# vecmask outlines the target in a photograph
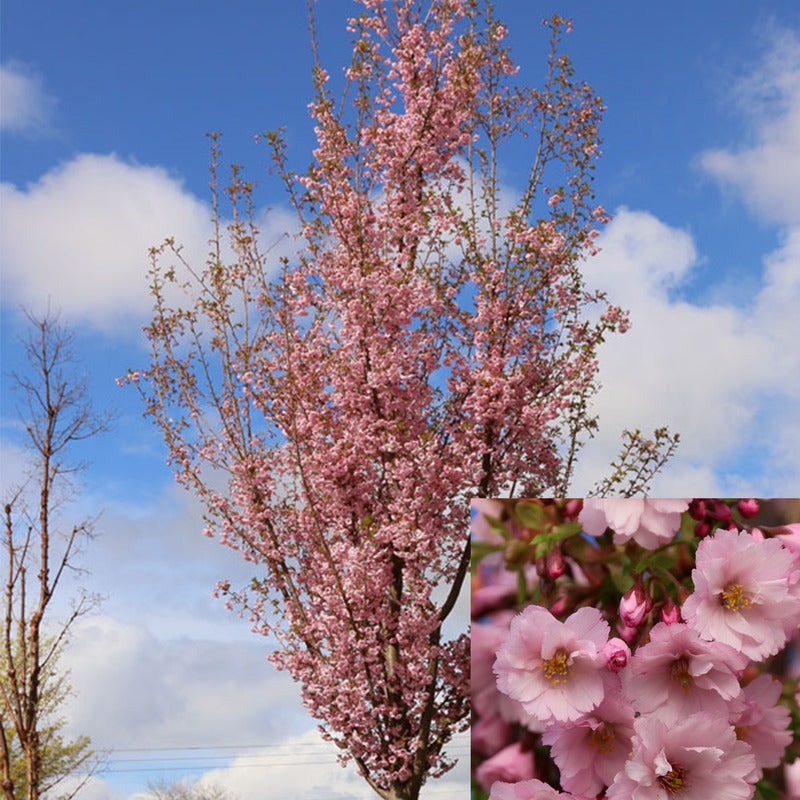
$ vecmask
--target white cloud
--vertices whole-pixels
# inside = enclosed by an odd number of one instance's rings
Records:
[[[0,473],[0,493],[3,503],[7,502],[25,487],[27,479],[31,472],[32,466],[32,460],[30,452],[20,445],[2,436],[0,440],[0,453],[2,457],[3,469]]]
[[[71,793],[80,790],[76,797],[80,800],[123,800],[120,796],[115,794],[106,781],[96,776],[76,776],[67,776],[62,780],[49,792],[45,796],[46,800],[67,796]]]
[[[160,167],[127,163],[116,155],[81,154],[22,189],[8,183],[0,184],[0,202],[3,207],[0,254],[4,299],[37,311],[51,302],[70,322],[86,321],[108,332],[139,328],[152,306],[148,288],[149,250],[171,236],[182,249],[184,258],[199,270],[207,259],[212,235],[211,208],[184,188],[181,181]],[[263,214],[260,243],[271,264],[277,265],[281,255],[293,255],[293,241],[284,234],[297,231],[298,222],[292,213],[280,207]],[[227,262],[234,258],[229,246],[223,242],[223,259]],[[167,253],[160,264],[166,268],[176,260]]]
[[[95,616],[81,620],[63,657],[63,667],[69,670],[74,696],[66,705],[64,713],[70,735],[87,734],[98,751],[110,748],[150,748],[206,746],[271,741],[306,723],[297,688],[286,673],[279,673],[266,662],[266,646],[256,640],[247,644],[189,638],[176,629],[170,639],[157,638],[143,625],[126,624],[107,616]]]
[[[240,800],[316,800],[323,796],[332,800],[367,800],[374,796],[352,764],[342,769],[337,760],[337,747],[323,741],[315,729],[302,733],[309,721],[300,704],[299,691],[286,674],[279,673],[265,663],[263,647],[182,638],[158,639],[142,626],[124,624],[105,616],[82,620],[62,665],[69,670],[75,696],[65,707],[69,735],[88,734],[97,750],[116,748],[87,791],[93,800],[110,800],[121,795],[120,775],[130,768],[141,770],[125,796],[138,799],[146,784],[162,775],[169,780],[193,779],[205,763],[237,753],[227,766],[206,770],[200,782],[225,786]],[[452,745],[452,754],[462,757],[456,769],[440,780],[431,782],[421,797],[433,800],[462,797],[468,788],[468,738],[462,734]],[[206,748],[197,752],[173,748]]]
[[[324,741],[315,729],[269,748],[253,751],[234,760],[229,767],[207,772],[199,783],[224,786],[240,800],[320,800],[372,800],[375,795],[351,763],[345,769],[337,765],[338,748]],[[469,791],[469,735],[464,733],[451,743],[452,752],[462,757],[455,769],[440,779],[428,781],[421,793],[421,800],[454,800],[466,797]],[[265,782],[265,773],[270,777]]]
[[[746,303],[737,306],[723,302],[702,306],[670,297],[669,289],[681,288],[699,259],[692,237],[641,211],[621,210],[599,239],[604,251],[585,265],[589,284],[607,290],[612,300],[630,309],[633,326],[629,334],[609,340],[600,353],[600,374],[605,388],[597,402],[602,432],[588,449],[575,483],[586,491],[619,449],[616,438],[623,427],[640,427],[646,432],[665,423],[682,435],[678,455],[654,482],[654,493],[677,495],[795,495],[800,479],[800,350],[797,346],[797,310],[800,306],[800,119],[800,40],[795,32],[771,30],[764,60],[733,86],[732,99],[744,109],[755,138],[743,146],[704,152],[699,159],[702,167],[726,188],[733,190],[761,220],[781,227],[779,245],[750,268],[755,280]],[[724,276],[726,264],[718,264],[718,273]]]
[[[735,85],[733,96],[743,109],[755,132],[753,144],[735,150],[717,149],[704,152],[699,159],[702,167],[723,184],[741,195],[742,200],[764,220],[784,224],[800,224],[800,193],[796,190],[800,182],[800,127],[800,38],[793,31],[772,31],[769,37],[767,52],[761,64]]]
[[[778,426],[787,425],[793,420],[775,412],[779,407],[789,414],[798,380],[786,370],[797,369],[797,352],[790,308],[798,308],[800,297],[794,237],[765,259],[766,268],[760,290],[748,309],[721,304],[701,306],[672,298],[666,290],[689,278],[698,256],[687,232],[672,228],[646,212],[621,209],[601,237],[602,252],[585,265],[588,283],[606,290],[611,298],[630,310],[633,327],[627,334],[611,338],[600,351],[600,378],[604,387],[596,403],[602,431],[588,447],[576,475],[575,487],[584,493],[603,474],[618,450],[621,429],[640,427],[646,434],[664,423],[682,435],[678,455],[652,485],[655,493],[674,495],[735,494],[760,487],[764,493],[791,493],[792,482],[800,475],[800,458],[776,436]],[[747,447],[755,450],[753,461],[746,467],[738,460]],[[783,453],[780,471],[773,459],[779,451]],[[742,477],[745,472],[755,472],[757,477]]]
[[[204,775],[201,783],[217,784],[226,787],[240,800],[317,800],[322,797],[332,800],[371,800],[374,793],[352,767],[342,769],[337,763],[338,747],[323,741],[315,729],[268,748],[254,751],[236,758],[228,768],[214,770]]]
[[[42,78],[17,61],[0,65],[0,130],[21,133],[43,134],[48,132],[55,101],[44,89]]]
[[[0,184],[0,201],[3,207],[0,258],[5,298],[37,311],[51,300],[54,306],[63,310],[68,319],[86,320],[110,330],[139,316],[150,307],[147,285],[148,249],[171,235],[184,244],[190,257],[204,260],[210,231],[208,208],[161,168],[126,163],[114,155],[84,154],[44,175],[40,180],[22,190],[8,183]]]

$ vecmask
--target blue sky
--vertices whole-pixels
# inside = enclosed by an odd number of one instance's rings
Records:
[[[258,181],[257,202],[273,209],[264,223],[273,237],[291,224],[285,197],[266,173],[268,151],[252,141],[255,134],[284,125],[291,165],[306,166],[315,141],[306,106],[310,96],[310,59],[304,2],[240,1],[224,4],[196,1],[46,4],[3,0],[0,36],[2,243],[0,247],[3,490],[17,481],[23,463],[6,373],[20,364],[17,337],[26,330],[19,306],[40,310],[49,300],[76,329],[78,350],[96,405],[114,410],[117,424],[83,453],[90,462],[75,514],[102,512],[96,541],[86,555],[89,588],[108,597],[97,616],[83,622],[68,658],[77,695],[68,711],[73,729],[91,734],[96,746],[125,748],[260,744],[321,753],[294,686],[264,663],[265,645],[209,595],[217,578],[248,578],[236,556],[202,537],[198,508],[171,481],[157,433],[142,418],[136,394],[116,387],[115,378],[147,362],[140,329],[147,317],[146,248],[173,234],[195,258],[203,258],[208,233],[208,131],[222,131],[224,159],[245,165],[248,177]],[[524,81],[536,84],[544,72],[546,36],[538,21],[556,11],[574,18],[575,32],[565,40],[578,74],[594,86],[608,107],[596,180],[597,198],[615,217],[602,236],[603,252],[584,266],[588,282],[630,310],[634,328],[601,351],[600,433],[586,451],[572,493],[581,495],[600,477],[616,450],[621,427],[670,425],[683,435],[680,453],[653,486],[659,495],[796,495],[800,480],[800,359],[796,342],[796,310],[800,301],[800,83],[800,5],[788,0],[653,4],[533,3],[502,0],[497,3]],[[276,797],[321,798],[316,781],[339,800],[367,797],[356,778],[329,766],[277,767],[273,757],[270,782]],[[348,53],[344,20],[355,4],[347,0],[324,0],[316,5],[323,61],[336,79]],[[129,800],[154,775],[109,771],[87,788],[86,800]],[[260,770],[245,767],[214,775],[246,799],[265,797]],[[502,178],[512,192],[528,164],[520,147],[505,154]],[[465,769],[431,787],[430,799],[462,796]]]

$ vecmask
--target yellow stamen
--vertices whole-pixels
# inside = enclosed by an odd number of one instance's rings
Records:
[[[542,661],[541,666],[545,677],[554,685],[561,683],[565,683],[570,674],[570,667],[568,654],[562,650],[558,650],[551,659]]]
[[[602,753],[613,751],[615,747],[615,738],[613,728],[608,727],[603,722],[599,728],[592,731],[590,738],[593,745]]]
[[[733,726],[736,734],[736,738],[741,741],[746,741],[749,731],[749,726]]]
[[[729,609],[733,611],[738,611],[743,608],[748,608],[752,605],[749,598],[745,593],[741,584],[729,584],[721,595],[723,604]]]
[[[658,782],[666,791],[668,795],[672,798],[680,797],[688,786],[688,782],[686,778],[686,770],[676,766],[674,769],[665,775],[658,777]]]
[[[692,686],[692,678],[688,671],[688,661],[686,657],[681,657],[672,664],[670,668],[671,675],[674,681],[679,684],[682,690],[685,690]]]

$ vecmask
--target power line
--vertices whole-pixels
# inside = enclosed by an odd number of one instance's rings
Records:
[[[300,742],[290,745],[284,742],[270,742],[254,744],[219,745],[190,745],[180,746],[176,745],[152,747],[108,747],[99,749],[107,753],[150,753],[196,751],[261,749],[285,747],[318,749],[331,747],[330,743],[322,741],[316,741]],[[456,743],[453,750],[459,750],[463,747],[465,753],[469,751],[467,743]],[[445,752],[452,753],[451,749],[447,748]]]
[[[110,753],[104,765],[99,766],[98,772],[114,773],[173,771],[200,771],[214,769],[263,768],[276,768],[315,765],[335,766],[339,763],[337,756],[326,742],[305,742],[291,748],[291,752],[278,752],[279,747],[285,751],[288,746],[284,743],[279,744],[202,746],[150,748],[121,748]],[[170,756],[146,755],[127,757],[114,757],[114,752],[127,753],[176,753]],[[466,756],[469,751],[467,745],[453,749],[447,754],[453,757]],[[229,754],[215,755],[213,751],[236,751]],[[185,752],[199,753],[203,755],[176,755]],[[255,752],[242,752],[248,748]],[[275,752],[263,752],[272,748]]]

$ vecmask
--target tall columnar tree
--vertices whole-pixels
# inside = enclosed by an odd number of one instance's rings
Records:
[[[516,70],[504,42],[506,30],[483,0],[361,0],[362,14],[349,22],[355,42],[342,97],[334,99],[325,69],[315,63],[312,112],[319,144],[304,174],[290,173],[280,134],[268,134],[276,169],[285,180],[302,229],[296,254],[276,264],[262,248],[249,185],[234,167],[226,224],[217,192],[218,141],[215,136],[212,178],[216,234],[207,264],[190,265],[172,240],[151,252],[154,317],[146,331],[153,349],[151,367],[127,376],[139,385],[151,417],[162,430],[178,480],[204,500],[210,532],[251,561],[257,574],[247,590],[221,589],[250,614],[254,627],[280,642],[271,660],[300,682],[306,706],[381,798],[416,799],[427,776],[443,774],[451,765],[442,748],[468,721],[468,635],[445,641],[441,628],[455,606],[469,562],[468,503],[473,495],[566,493],[580,446],[596,425],[587,408],[596,387],[596,351],[606,334],[626,326],[626,315],[586,287],[579,267],[595,250],[596,227],[608,219],[592,195],[592,170],[598,151],[601,99],[578,79],[559,43],[568,24],[557,16],[547,22],[551,35],[543,88],[515,87]],[[501,150],[522,137],[533,158],[513,199],[499,180]]]
[[[65,575],[76,568],[75,556],[82,542],[92,534],[91,519],[65,525],[59,510],[69,491],[69,476],[76,468],[71,458],[75,444],[104,430],[105,420],[94,412],[71,355],[71,333],[51,315],[30,319],[33,331],[26,343],[27,370],[13,376],[22,401],[18,418],[27,435],[27,446],[33,459],[30,480],[4,502],[3,542],[5,572],[0,660],[0,779],[5,800],[36,800],[52,789],[50,797],[59,797],[55,788],[61,779],[87,763],[92,756],[86,736],[67,742],[60,733],[63,725],[57,711],[70,690],[64,675],[58,672],[57,661],[75,620],[92,606],[92,598],[82,593],[76,596],[67,617],[55,618],[52,603]]]

